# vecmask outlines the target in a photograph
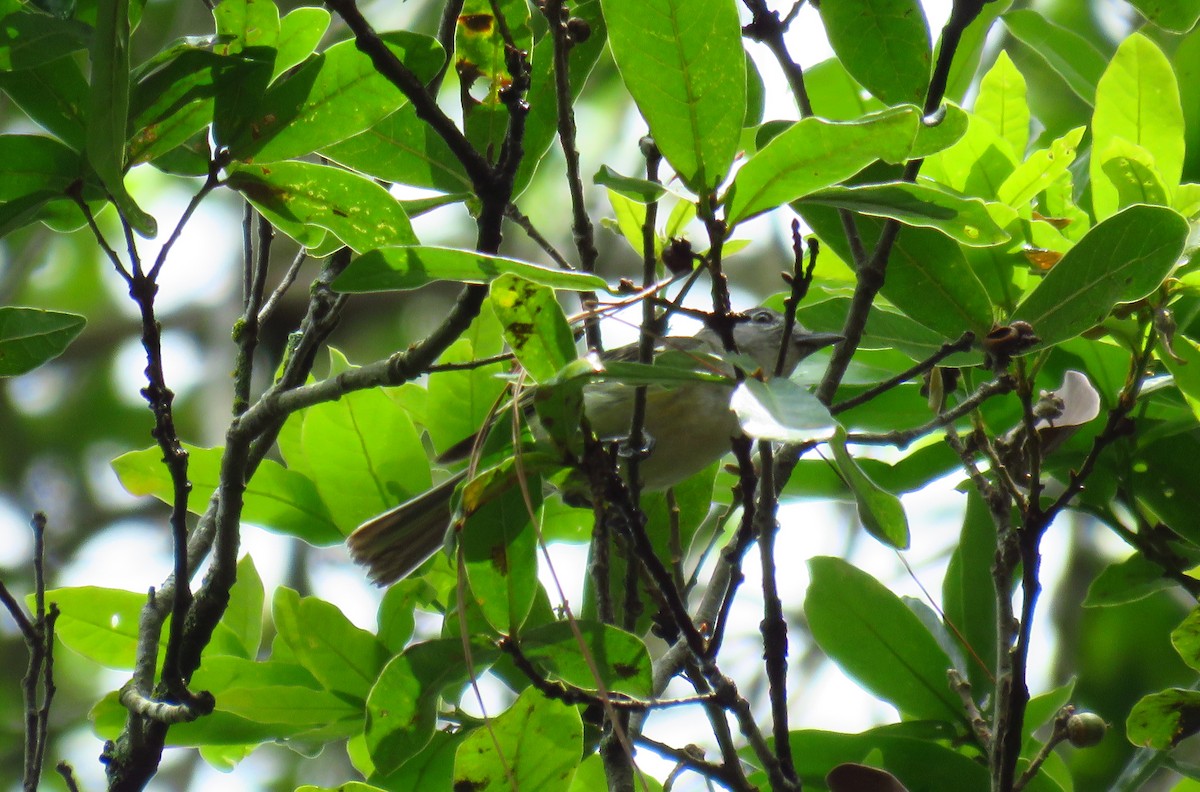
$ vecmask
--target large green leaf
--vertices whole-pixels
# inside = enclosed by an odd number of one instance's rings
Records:
[[[842,181],[879,159],[894,163],[902,161],[908,156],[920,122],[918,109],[912,106],[904,106],[869,115],[853,122],[831,122],[815,117],[803,119],[773,139],[739,170],[728,193],[728,220],[731,226],[766,211]]]
[[[295,161],[274,163],[266,166],[243,165],[232,168],[225,184],[240,192],[279,229],[307,247],[318,245],[323,235],[314,228],[327,229],[355,251],[362,252],[389,245],[412,244],[416,242],[409,220],[399,203],[387,190],[369,178],[335,167]]]
[[[997,542],[996,531],[986,504],[975,491],[968,494],[960,538],[951,556],[943,582],[942,597],[946,624],[965,645],[962,650],[966,665],[965,669],[977,701],[988,695],[993,687],[996,637],[995,608],[996,597],[994,588],[990,583]]]
[[[546,383],[561,369],[577,357],[573,333],[551,288],[531,282],[511,273],[505,273],[493,280],[489,292],[489,298],[507,341],[518,361],[535,383]]]
[[[606,691],[623,693],[637,697],[650,695],[652,683],[651,659],[646,646],[640,638],[614,626],[591,621],[557,621],[521,633],[520,645],[525,655],[548,674],[569,684],[588,690],[599,690],[597,672]]]
[[[876,484],[858,465],[847,449],[844,430],[838,429],[831,444],[835,462],[842,477],[854,496],[860,521],[869,533],[884,544],[899,550],[907,549],[910,542],[910,533],[906,515],[902,504],[897,496]]]
[[[978,198],[968,198],[931,183],[890,182],[846,187],[837,186],[823,189],[802,198],[801,202],[832,206],[874,216],[891,218],[912,226],[934,228],[967,246],[988,246],[1007,241],[1010,235],[1002,227],[1016,219],[1016,213],[1006,206],[986,203]]]
[[[1108,61],[1088,40],[1072,31],[1052,23],[1035,10],[1022,9],[1005,13],[1002,18],[1009,31],[1038,55],[1056,72],[1078,96],[1090,105],[1094,102],[1097,86]]]
[[[391,653],[370,633],[353,625],[335,605],[314,597],[301,597],[292,589],[281,587],[276,590],[272,605],[272,618],[280,639],[288,645],[297,663],[309,671],[325,690],[346,695],[364,701]]]
[[[75,151],[82,151],[86,144],[86,125],[85,114],[88,103],[89,87],[78,64],[72,58],[61,58],[38,67],[17,72],[0,72],[0,88],[35,122],[60,139]]]
[[[242,520],[273,531],[293,536],[318,546],[339,543],[343,537],[311,480],[303,474],[285,468],[274,460],[264,459],[244,491]],[[157,445],[146,449],[125,453],[113,460],[112,466],[124,488],[133,495],[142,496],[150,495],[168,504],[173,500],[173,483]],[[219,485],[223,449],[185,446],[189,454],[188,475],[192,488],[189,498],[189,510],[194,513],[202,513]]]
[[[214,110],[213,138],[219,147],[226,146],[241,135],[248,134],[253,120],[257,118],[264,94],[274,72],[280,29],[278,6],[269,0],[223,0],[213,11],[218,43],[213,48],[215,53],[230,57],[227,66],[214,75],[216,90]]]
[[[1127,738],[1132,744],[1162,751],[1172,748],[1184,739],[1200,731],[1200,691],[1177,688],[1172,688],[1145,696],[1134,705],[1125,724]]]
[[[414,644],[388,663],[380,675],[367,700],[366,744],[372,761],[379,772],[389,774],[425,747],[433,736],[437,720],[438,700],[444,688],[460,685],[468,678],[469,672],[464,653],[465,640],[455,637]],[[469,646],[473,671],[478,674],[497,658],[498,650],[484,640],[473,640]]]
[[[60,19],[24,8],[17,9],[13,3],[0,18],[0,71],[23,71],[43,66],[68,54],[86,48],[92,39],[93,33],[90,27],[78,21],[70,19]]]
[[[0,308],[0,377],[20,375],[32,370],[61,354],[83,329],[87,320],[79,315],[32,308],[5,306]]]
[[[406,105],[367,130],[322,150],[322,155],[353,169],[386,181],[449,192],[471,190],[471,183],[458,159],[454,156],[442,137],[416,115],[415,109],[410,105]]]
[[[229,145],[232,158],[260,164],[299,157],[359,133],[391,114],[407,101],[403,93],[375,69],[369,57],[357,49],[353,40],[334,45],[267,90],[252,121]],[[384,40],[395,55],[424,82],[434,75],[444,60],[444,53],[434,38],[402,31],[384,35]]]
[[[508,128],[510,116],[500,92],[514,80],[507,67],[505,34],[517,49],[527,53],[532,47],[529,6],[524,0],[465,0],[458,14],[455,30],[455,68],[459,78],[459,94],[463,118],[463,129],[472,146],[494,163],[499,157]]]
[[[275,61],[272,81],[291,68],[298,65],[311,55],[325,33],[331,20],[331,14],[323,8],[308,6],[297,7],[280,19]]]
[[[805,789],[825,789],[826,776],[835,766],[847,763],[861,763],[884,767],[904,784],[903,789],[933,792],[986,792],[989,788],[987,767],[967,755],[938,742],[950,743],[952,732],[935,728],[907,737],[899,726],[884,726],[858,734],[847,734],[807,729],[792,731],[789,736],[798,776]],[[761,772],[750,778],[753,783],[768,784],[765,774]],[[889,789],[885,787],[845,787],[858,792]]]
[[[297,468],[314,481],[340,532],[345,535],[367,518],[380,513],[427,489],[431,484],[429,465],[421,439],[407,412],[379,389],[364,389],[345,394],[337,401],[319,404],[304,410],[300,437],[301,455],[297,459],[296,448],[287,458],[289,467]],[[350,367],[344,357],[335,351],[331,353],[331,378]]]
[[[961,702],[949,688],[946,673],[952,662],[916,615],[894,594],[868,574],[835,557],[816,557],[808,561],[812,579],[804,607],[814,639],[836,664],[873,694],[895,706],[904,716],[961,723],[964,719]]]
[[[61,613],[55,624],[55,637],[71,650],[102,666],[117,669],[133,669],[137,649],[139,616],[146,601],[145,593],[87,586],[58,589],[45,592],[46,603],[56,603]],[[159,643],[160,657],[165,646],[167,631],[164,627]]]
[[[850,74],[874,95],[889,105],[923,104],[930,77],[931,59],[930,32],[920,3],[915,0],[832,0],[820,4],[820,11],[830,43]]]
[[[153,237],[157,230],[154,218],[142,211],[127,192],[124,183],[130,91],[130,43],[129,0],[97,0],[97,24],[91,50],[91,79],[87,117],[86,153],[88,161],[127,220],[142,236]]]
[[[824,436],[836,425],[828,410],[809,390],[782,376],[767,382],[749,378],[737,386],[730,401],[730,407],[738,417],[742,429],[749,437],[785,442],[802,442]]]
[[[1093,152],[1090,165],[1094,214],[1102,220],[1116,211],[1119,206],[1117,188],[1104,174],[1105,156],[1110,143],[1118,138],[1136,144],[1150,155],[1167,188],[1172,191],[1179,184],[1185,150],[1183,116],[1178,87],[1172,67],[1163,53],[1148,37],[1135,33],[1127,38],[1117,50],[1097,86],[1095,108],[1092,120]]]
[[[993,322],[992,304],[985,287],[969,266],[959,245],[939,232],[921,228],[908,228],[900,234],[892,250],[883,295],[909,317],[950,339],[956,338],[969,329],[981,337],[991,329]]]
[[[129,141],[128,157],[130,165],[148,161],[175,148],[212,123],[216,89],[214,74],[222,68],[232,68],[236,62],[200,48],[184,48],[175,57],[138,80],[132,91],[130,111],[132,134]]]
[[[1115,304],[1141,299],[1159,286],[1178,260],[1188,233],[1188,223],[1175,212],[1164,207],[1134,206],[1122,211],[1094,227],[1053,267],[1043,280],[1016,309],[1013,319],[1029,322],[1044,345],[1051,346],[1078,335],[1105,319]]]
[[[1147,559],[1138,552],[1124,559],[1110,564],[1090,583],[1083,607],[1103,607],[1119,605],[1143,599],[1159,591],[1175,587],[1176,583],[1164,574],[1163,567]]]
[[[576,767],[581,761],[583,742],[583,726],[578,709],[548,697],[528,686],[508,709],[488,721],[488,728],[474,730],[457,749],[454,770],[454,788],[478,790],[526,789],[547,792],[567,792]]]
[[[1144,16],[1159,26],[1175,33],[1186,33],[1192,29],[1200,17],[1200,5],[1191,0],[1128,0]]]
[[[1050,146],[1033,152],[1004,179],[996,193],[998,200],[1020,211],[1028,206],[1031,201],[1066,173],[1075,158],[1078,145],[1085,131],[1085,127],[1077,127],[1052,142]]]
[[[745,64],[737,9],[733,0],[602,0],[610,45],[623,79],[648,124],[659,150],[689,188],[700,194],[709,193],[723,182],[736,154],[746,102]]]
[[[597,275],[549,268],[526,262],[472,251],[424,246],[407,246],[376,249],[357,258],[346,271],[334,281],[333,288],[346,292],[364,292],[415,289],[435,281],[444,280],[474,283],[487,283],[505,273],[515,274],[527,280],[559,289],[584,291],[589,290],[607,290],[607,283]]]
[[[519,487],[510,488],[486,500],[466,516],[459,540],[471,593],[477,606],[495,631],[504,634],[517,632],[529,614],[539,587],[537,576],[537,537],[532,520],[540,504],[541,495],[538,477],[531,474],[528,494]]]
[[[1028,143],[1030,127],[1030,112],[1026,99],[1026,84],[1024,78],[1005,51],[1001,50],[997,56],[996,62],[981,80],[973,110],[975,114],[992,124],[999,136],[1010,144],[1013,154],[1018,158],[1022,157]]]

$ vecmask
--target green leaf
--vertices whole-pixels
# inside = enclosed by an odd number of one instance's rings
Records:
[[[133,669],[137,649],[139,616],[146,601],[146,594],[114,589],[87,586],[52,590],[45,593],[45,602],[58,604],[60,615],[55,623],[55,637],[71,650],[104,667],[122,670]],[[165,647],[167,631],[164,626],[159,643],[160,658]]]
[[[323,8],[306,6],[302,6],[291,11],[279,21],[279,30],[272,81],[291,68],[300,64],[313,53],[327,29],[331,20],[331,14]]]
[[[1179,742],[1200,730],[1200,691],[1176,688],[1172,688],[1145,696],[1134,705],[1125,724],[1127,738],[1134,745],[1161,751],[1175,747]]]
[[[428,403],[438,405],[438,409],[423,411],[416,419],[427,430],[436,450],[443,453],[465,439],[474,435],[488,418],[506,386],[505,380],[498,376],[508,368],[504,362],[465,370],[437,371],[429,375],[427,386]],[[438,359],[439,364],[467,362],[493,356],[501,352],[503,348],[501,327],[490,305],[485,302],[479,315],[464,334]]]
[[[736,154],[746,103],[745,63],[737,8],[733,0],[602,0],[611,49],[622,78],[648,124],[657,146],[688,188],[703,196],[723,183]]]
[[[814,639],[836,664],[874,695],[894,705],[905,717],[941,720],[960,723],[964,721],[961,703],[949,688],[945,672],[952,666],[950,660],[918,618],[900,599],[875,579],[840,559],[832,557],[815,557],[808,562],[812,579],[804,606]]]
[[[87,118],[86,154],[88,161],[130,224],[143,236],[154,237],[157,229],[154,218],[142,211],[125,189],[124,182],[130,91],[130,43],[129,0],[98,0],[96,29],[91,50],[91,80]]]
[[[1119,206],[1117,188],[1105,177],[1103,156],[1112,141],[1119,138],[1142,147],[1151,157],[1167,188],[1172,191],[1179,183],[1184,155],[1184,124],[1178,86],[1170,62],[1152,41],[1139,33],[1134,33],[1120,45],[1097,86],[1095,108],[1092,120],[1093,154],[1090,166],[1094,214],[1100,220],[1114,213]]]
[[[241,53],[252,48],[269,48],[273,50],[277,47],[280,33],[278,8],[272,0],[222,0],[213,10],[219,44],[216,50],[221,54],[231,55]]]
[[[329,692],[345,694],[364,701],[391,653],[370,633],[354,626],[336,606],[315,597],[301,597],[292,589],[281,587],[275,590],[272,606],[272,617],[279,636],[290,648],[297,662],[310,673]]]
[[[843,763],[854,762],[885,767],[901,781],[907,790],[954,790],[958,792],[985,792],[989,787],[986,766],[938,741],[950,742],[949,730],[936,730],[931,734],[920,733],[920,739],[905,736],[893,724],[857,734],[845,734],[807,729],[790,731],[789,740],[795,760],[797,774],[806,789],[823,789],[827,775],[832,768]],[[761,772],[750,778],[752,783],[770,783]]]
[[[443,689],[460,685],[467,680],[469,672],[463,655],[464,641],[458,637],[415,643],[387,664],[372,689],[367,701],[366,744],[376,770],[381,773],[391,773],[424,748],[432,738],[437,721],[437,704]],[[475,640],[470,645],[472,667],[477,674],[496,659],[498,651],[485,641]]]
[[[415,289],[435,281],[445,280],[472,283],[487,283],[505,273],[511,273],[527,280],[557,289],[581,291],[592,290],[608,290],[605,281],[597,275],[550,268],[512,259],[472,251],[426,246],[414,247],[391,247],[371,251],[357,258],[332,284],[335,290],[353,293],[396,290],[403,291]]]
[[[220,620],[229,630],[216,635],[205,652],[233,656],[254,660],[257,656],[261,642],[263,623],[264,588],[262,580],[250,555],[244,555],[237,564],[236,582],[230,591],[230,600]],[[218,636],[229,636],[222,647],[216,645]]]
[[[1188,233],[1188,224],[1174,211],[1163,207],[1133,206],[1122,211],[1092,228],[1049,272],[1043,280],[1016,309],[1013,319],[1029,322],[1045,346],[1052,346],[1082,333],[1105,319],[1115,304],[1141,299],[1159,286],[1178,260]]]
[[[406,411],[379,389],[364,389],[345,394],[337,401],[315,405],[304,410],[301,437],[303,457],[298,466],[316,485],[342,535],[347,534],[368,517],[381,513],[429,488],[431,483],[428,460],[420,437]],[[339,352],[331,351],[331,377],[350,367]],[[289,456],[289,464],[296,465]]]
[[[866,94],[862,87],[851,76],[840,59],[833,57],[819,63],[804,72],[805,85],[815,113],[823,118],[838,121],[848,121],[882,109],[882,103]]]
[[[1088,40],[1072,31],[1052,23],[1036,11],[1023,9],[1006,13],[1001,17],[1011,34],[1024,43],[1062,77],[1073,92],[1090,105],[1094,103],[1098,84],[1107,65],[1107,60]]]
[[[514,81],[506,66],[506,45],[502,28],[520,51],[527,52],[531,49],[532,39],[529,24],[529,9],[525,0],[465,0],[457,17],[455,28],[455,68],[459,77],[459,92],[465,135],[477,152],[484,152],[489,161],[496,162],[501,151],[509,122],[508,109],[502,100],[501,90]]]
[[[355,41],[349,40],[334,45],[267,90],[252,120],[228,146],[233,159],[262,164],[297,158],[362,132],[389,115],[407,101],[403,93],[376,69],[368,56],[357,49]],[[437,72],[445,57],[440,45],[431,37],[399,30],[382,36],[390,49],[423,83]]]
[[[174,58],[140,79],[133,88],[130,109],[132,135],[128,144],[128,159],[130,166],[150,161],[182,144],[212,123],[216,88],[214,75],[221,68],[226,68],[229,60],[204,49],[185,48]]]
[[[417,117],[415,109],[410,105],[406,105],[365,131],[322,150],[322,155],[350,168],[386,181],[449,192],[470,190],[472,185],[461,164],[441,137],[426,123]]]
[[[847,450],[845,430],[838,428],[830,444],[838,470],[854,496],[860,520],[870,534],[888,546],[901,550],[908,548],[910,541],[909,529],[905,512],[899,498],[876,484],[859,466]]]
[[[532,282],[510,273],[504,273],[491,282],[489,298],[496,315],[502,326],[505,339],[519,362],[535,383],[546,383],[561,369],[577,357],[573,333],[552,289]]]
[[[60,196],[64,195],[68,187],[79,179],[82,173],[80,155],[61,143],[49,137],[25,135],[0,135],[0,201],[9,201],[36,193],[49,192]]]
[[[1171,193],[1158,170],[1152,155],[1143,148],[1122,138],[1113,138],[1102,151],[1093,155],[1102,161],[1101,169],[1110,185],[1116,189],[1116,209],[1138,204],[1165,206],[1172,204]]]
[[[974,105],[974,113],[991,124],[999,136],[1010,144],[1013,155],[1018,158],[1022,157],[1028,144],[1030,125],[1030,112],[1026,99],[1026,81],[1005,51],[1001,49],[992,68],[985,74],[980,83],[979,92]]]
[[[80,315],[24,307],[0,306],[0,377],[15,376],[26,373],[59,356],[82,331],[87,321]],[[3,149],[5,137],[0,137],[0,149]]]
[[[1134,6],[1142,15],[1160,27],[1175,33],[1186,33],[1192,30],[1200,16],[1200,6],[1191,0],[1129,0],[1130,4]]]
[[[343,537],[311,480],[301,473],[286,469],[277,462],[264,458],[245,489],[242,520],[274,531],[291,535],[318,546],[339,543]],[[174,496],[173,483],[157,445],[143,450],[129,452],[114,459],[111,464],[125,490],[136,496],[150,495],[170,505]],[[203,512],[220,483],[222,448],[203,448],[185,445],[188,455],[188,478],[192,485],[188,509],[197,514]]]
[[[1190,496],[1195,460],[1200,458],[1200,440],[1193,431],[1176,434],[1142,444],[1133,463],[1132,490],[1137,493],[1137,505],[1148,509],[1175,532],[1192,545],[1200,545],[1200,518]]]
[[[891,218],[910,226],[934,228],[967,246],[988,246],[1007,241],[1010,235],[1001,227],[1016,219],[1016,213],[1001,204],[988,204],[977,198],[968,198],[931,183],[891,182],[887,183],[826,188],[802,198],[800,202],[832,206],[874,216]]]
[[[869,314],[860,349],[874,350],[878,349],[899,351],[917,361],[927,359],[937,352],[948,339],[889,307],[876,305]],[[850,306],[850,297],[837,297],[821,300],[813,293],[798,309],[797,318],[810,330],[818,332],[840,332]],[[964,365],[973,358],[956,356],[948,358],[947,365]]]
[[[358,253],[390,245],[414,244],[416,239],[408,219],[398,202],[381,186],[370,179],[339,168],[304,162],[279,162],[266,166],[242,165],[231,168],[226,184],[241,193],[278,228],[306,247],[312,247],[320,237],[314,234],[313,226],[328,230]]]
[[[1052,142],[1050,146],[1033,152],[1006,177],[995,192],[998,200],[1020,211],[1028,206],[1030,202],[1058,179],[1066,176],[1069,182],[1068,168],[1075,159],[1078,145],[1085,131],[1086,127],[1077,127]]]
[[[806,389],[783,377],[777,377],[768,382],[755,379],[746,379],[734,390],[729,407],[737,414],[742,430],[751,437],[782,442],[801,442],[819,438],[828,433],[836,424],[827,407]]]
[[[1174,378],[1174,382],[1193,414],[1200,418],[1200,344],[1186,336],[1176,335],[1171,344],[1171,348],[1167,354],[1159,354],[1160,358]]]
[[[992,328],[994,311],[987,290],[968,264],[959,245],[942,234],[929,229],[909,228],[900,234],[892,250],[883,295],[908,316],[948,338],[956,338],[968,329],[981,338]],[[864,229],[867,223],[859,223]]]
[[[511,488],[489,498],[467,515],[459,539],[471,593],[488,623],[499,633],[516,633],[529,614],[539,587],[537,575],[537,535],[531,520],[540,505],[541,495],[536,476],[531,476],[532,483],[527,494],[519,487]]]
[[[997,197],[1000,186],[1017,165],[1017,158],[1012,154],[1010,144],[997,133],[991,123],[974,114],[968,114],[966,132],[955,141],[953,145],[926,161],[922,174],[962,194],[993,200]]]
[[[854,2],[836,0],[820,4],[820,13],[831,45],[851,75],[871,93],[889,105],[908,104],[923,105],[930,78],[931,58],[930,32],[920,3],[915,0],[861,0]]]
[[[455,789],[489,790],[518,789],[538,790],[542,792],[565,792],[569,789],[575,769],[582,759],[583,727],[578,709],[547,697],[532,687],[527,687],[506,711],[489,720],[488,728],[475,730],[458,746],[453,777]]]
[[[36,123],[60,139],[76,152],[84,151],[86,143],[85,109],[88,105],[89,87],[78,64],[72,58],[61,58],[38,67],[17,72],[0,72],[0,88]]]
[[[38,68],[78,50],[87,48],[93,37],[92,29],[81,22],[69,19],[59,19],[22,8],[18,10],[14,6],[14,10],[0,18],[0,71],[21,71]]]
[[[213,11],[218,43],[213,49],[216,54],[227,56],[227,67],[221,69],[214,75],[217,88],[212,136],[218,147],[225,146],[246,132],[258,114],[275,66],[280,28],[278,9],[272,0],[223,0]]]
[[[642,203],[650,203],[657,200],[665,194],[666,190],[662,184],[643,179],[625,176],[613,170],[606,165],[602,165],[593,177],[592,182],[597,185],[604,186],[632,200]]]
[[[1134,554],[1121,561],[1110,564],[1094,579],[1088,589],[1083,607],[1103,607],[1119,605],[1139,600],[1159,591],[1173,587],[1175,583],[1165,575],[1162,567],[1148,560],[1140,554]]]
[[[968,496],[960,539],[951,556],[943,582],[942,597],[945,622],[965,645],[962,651],[966,664],[965,670],[977,701],[986,697],[993,687],[996,635],[995,608],[996,595],[993,586],[989,584],[996,551],[996,530],[987,506],[977,492],[971,491]]]
[[[919,125],[919,113],[915,107],[906,106],[891,109],[851,122],[831,122],[815,117],[803,119],[773,139],[739,170],[726,198],[728,205],[728,221],[731,227],[749,218],[844,180],[877,159],[895,163],[904,160],[908,155]]]
[[[552,677],[585,690],[599,690],[596,673],[605,690],[639,697],[651,695],[652,667],[648,649],[640,638],[614,626],[592,621],[576,620],[573,624],[564,620],[534,628],[521,634],[519,642],[525,656]]]
[[[1172,644],[1183,660],[1194,669],[1200,670],[1200,609],[1194,608],[1181,624],[1171,632],[1170,636]]]

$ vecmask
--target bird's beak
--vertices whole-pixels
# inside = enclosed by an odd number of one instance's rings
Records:
[[[808,333],[806,334],[793,336],[792,342],[797,346],[811,352],[836,344],[845,339],[843,335],[832,333]]]

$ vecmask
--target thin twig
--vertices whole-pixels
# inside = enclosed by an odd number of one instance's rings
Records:
[[[936,353],[906,370],[870,388],[862,393],[831,406],[829,409],[831,414],[836,415],[861,405],[901,384],[921,375],[937,366],[941,361],[953,354],[969,350],[974,341],[975,333],[967,331],[954,342],[944,342]]]

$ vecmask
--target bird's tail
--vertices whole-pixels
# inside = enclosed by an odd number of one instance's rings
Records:
[[[451,518],[450,500],[455,490],[466,474],[459,473],[410,500],[362,524],[346,540],[353,561],[367,568],[370,579],[382,587],[408,576],[444,545],[446,531]]]

